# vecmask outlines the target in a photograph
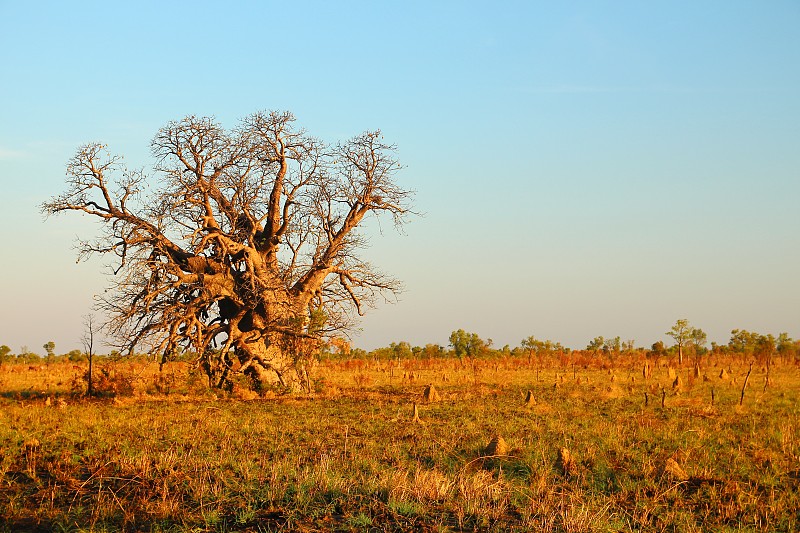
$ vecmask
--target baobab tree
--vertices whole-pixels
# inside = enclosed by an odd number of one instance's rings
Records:
[[[245,118],[234,130],[226,131],[212,119],[190,116],[163,126],[150,144],[155,161],[151,175],[123,167],[120,157],[111,155],[103,144],[82,145],[67,166],[67,191],[41,206],[46,216],[70,210],[88,214],[101,221],[102,233],[99,239],[79,242],[79,259],[90,253],[112,256],[112,287],[97,305],[109,318],[106,328],[122,351],[140,350],[159,354],[162,364],[182,350],[194,351],[212,386],[227,387],[236,373],[247,373],[257,386],[274,384],[293,390],[309,386],[308,369],[320,341],[351,326],[378,297],[389,298],[400,289],[400,284],[357,256],[367,239],[357,230],[368,215],[386,215],[399,226],[410,212],[411,192],[394,183],[399,167],[394,146],[385,143],[379,131],[368,132],[331,146],[296,128],[294,116],[286,112],[259,112]]]

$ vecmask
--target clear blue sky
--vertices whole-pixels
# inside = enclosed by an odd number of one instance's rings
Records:
[[[83,142],[102,141],[134,167],[149,165],[149,142],[160,126],[189,114],[212,115],[228,127],[256,109],[288,109],[312,133],[331,142],[377,127],[397,146],[405,167],[399,181],[417,191],[416,206],[425,215],[411,220],[404,234],[374,230],[369,259],[405,282],[406,291],[395,305],[381,305],[365,318],[355,344],[368,349],[398,341],[447,344],[448,334],[459,327],[513,347],[530,334],[580,349],[598,334],[650,346],[680,317],[707,331],[710,340],[726,343],[733,328],[800,336],[800,5],[797,1],[435,2],[21,2],[0,0],[0,242],[0,344],[42,352],[44,342],[55,340],[59,354],[79,346],[82,316],[90,311],[91,297],[106,285],[99,260],[75,264],[74,237],[94,234],[90,221],[69,214],[43,221],[37,205],[63,190],[65,162]]]

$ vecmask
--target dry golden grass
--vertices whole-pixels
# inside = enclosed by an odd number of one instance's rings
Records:
[[[157,365],[118,363],[104,373],[108,397],[93,401],[80,396],[82,369],[64,364],[39,369],[0,366],[0,531],[461,531],[465,530],[528,531],[797,531],[800,508],[800,366],[778,361],[769,372],[755,367],[741,407],[738,400],[749,362],[732,359],[711,361],[697,370],[653,362],[647,379],[643,360],[535,361],[508,358],[496,360],[333,361],[322,364],[316,393],[294,398],[236,388],[231,395],[208,391],[203,380],[181,364],[159,373]],[[428,385],[438,392],[438,401],[423,404]],[[421,424],[414,423],[412,405],[417,405]],[[672,388],[679,375],[682,387]]]

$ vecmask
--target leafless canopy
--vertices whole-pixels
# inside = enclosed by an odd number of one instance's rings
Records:
[[[233,131],[225,131],[212,119],[191,116],[163,127],[152,141],[153,175],[128,170],[100,143],[81,147],[67,165],[67,191],[41,206],[46,215],[75,210],[100,218],[103,229],[100,239],[80,243],[80,255],[96,253],[113,255],[114,289],[100,304],[110,318],[108,327],[123,349],[155,351],[166,361],[183,348],[194,351],[213,384],[224,387],[236,372],[247,372],[259,383],[274,381],[292,389],[307,384],[309,359],[321,339],[347,328],[380,295],[388,296],[400,289],[398,283],[356,257],[365,240],[356,229],[368,214],[387,214],[399,225],[408,213],[411,193],[395,184],[394,178],[400,167],[393,146],[385,144],[379,131],[368,132],[336,145],[328,145],[295,127],[295,118],[290,113],[266,112],[249,116]]]

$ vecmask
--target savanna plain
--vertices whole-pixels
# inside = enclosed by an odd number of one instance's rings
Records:
[[[84,395],[86,363],[60,362],[47,365],[3,364],[0,374],[0,531],[197,531],[534,531],[557,532],[610,531],[798,531],[800,527],[800,360],[777,358],[767,367],[743,357],[711,355],[679,366],[673,357],[575,352],[544,357],[438,358],[381,359],[337,357],[321,361],[312,394],[285,395],[236,387],[230,392],[216,392],[186,363],[159,364],[143,361],[100,361],[95,369],[99,398]]]

